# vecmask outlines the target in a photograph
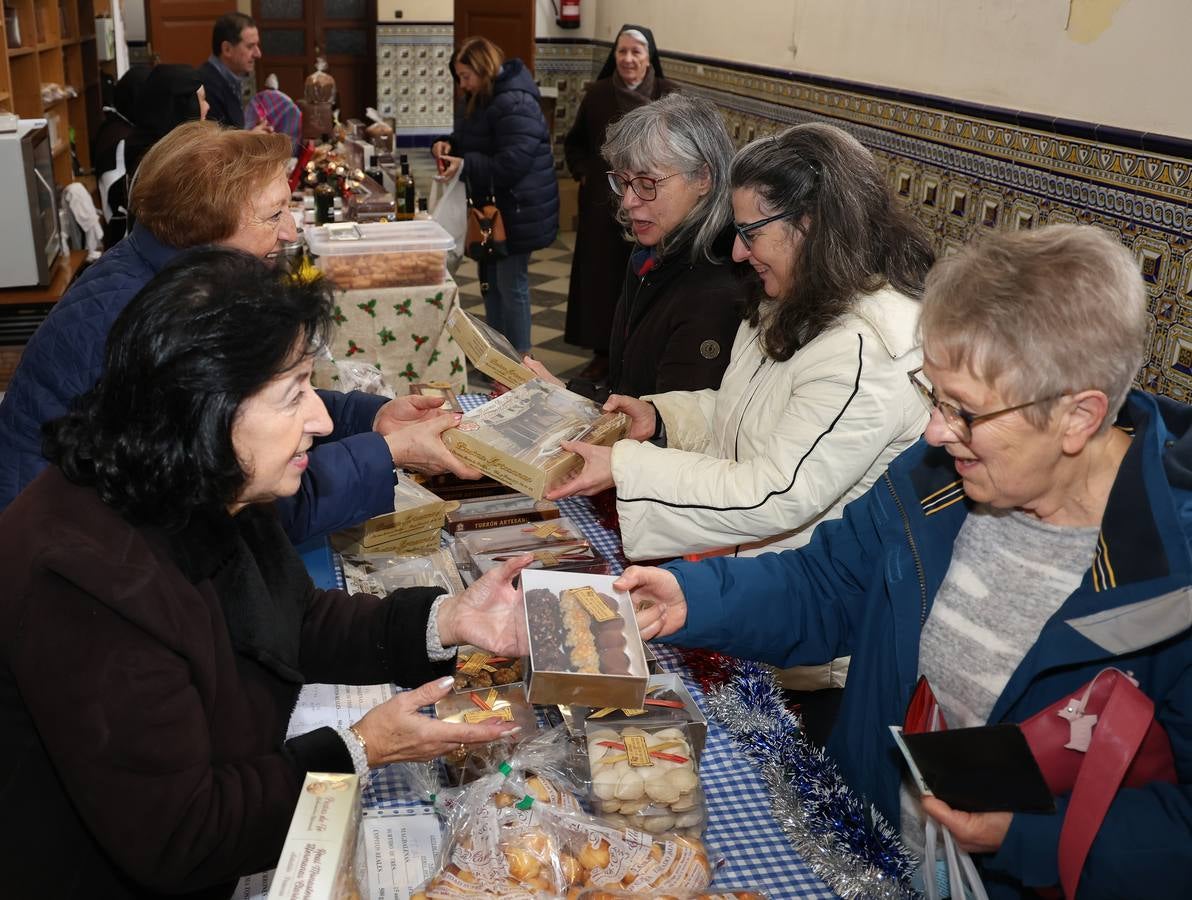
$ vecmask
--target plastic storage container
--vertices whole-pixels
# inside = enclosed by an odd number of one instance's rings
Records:
[[[308,247],[318,258],[318,268],[341,289],[365,289],[382,287],[436,285],[446,281],[446,253],[455,246],[454,239],[435,221],[416,220],[388,223],[344,223],[306,229]]]

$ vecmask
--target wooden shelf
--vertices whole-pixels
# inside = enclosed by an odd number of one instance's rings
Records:
[[[86,259],[86,250],[70,251],[68,256],[59,255],[58,259],[54,266],[49,287],[15,288],[0,290],[0,305],[13,305],[31,303],[52,303],[57,301],[65,291],[73,277]]]
[[[100,76],[94,20],[95,0],[4,0],[16,12],[25,46],[11,49],[7,47],[6,30],[0,26],[0,106],[27,118],[45,116],[52,119],[61,144],[53,154],[53,168],[56,186],[63,187],[74,180],[68,135],[75,134],[79,163],[90,165],[89,145],[102,117],[100,101]],[[47,83],[70,84],[79,90],[79,98],[63,98],[44,105],[41,100],[41,87]]]

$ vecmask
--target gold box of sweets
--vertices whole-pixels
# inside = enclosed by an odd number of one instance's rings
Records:
[[[332,535],[332,545],[340,553],[373,553],[384,552],[413,555],[436,550],[439,546],[439,532],[443,527],[447,510],[456,508],[453,501],[445,501],[400,472],[394,487],[394,511],[369,519],[359,525]]]
[[[522,358],[506,337],[483,321],[456,306],[448,313],[447,328],[470,362],[479,370],[509,388],[514,388],[536,377],[534,372],[522,364]]]

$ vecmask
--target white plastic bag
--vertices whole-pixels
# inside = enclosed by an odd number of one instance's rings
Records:
[[[463,165],[450,180],[433,179],[428,204],[428,209],[432,218],[440,224],[455,240],[455,249],[448,252],[448,269],[454,272],[463,256],[466,227],[467,204],[465,187],[461,180]]]

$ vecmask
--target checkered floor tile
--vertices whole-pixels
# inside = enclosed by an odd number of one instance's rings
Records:
[[[531,304],[531,336],[535,357],[554,373],[565,379],[576,374],[591,361],[591,351],[566,343],[563,338],[571,261],[575,240],[575,232],[562,232],[552,246],[531,254],[529,269]],[[454,275],[459,287],[461,305],[468,311],[483,316],[483,304],[475,262],[466,258]]]

